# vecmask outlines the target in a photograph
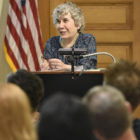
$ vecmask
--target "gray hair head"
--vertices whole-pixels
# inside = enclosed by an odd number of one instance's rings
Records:
[[[85,24],[84,17],[82,12],[80,8],[78,7],[77,6],[77,5],[71,2],[66,2],[66,3],[58,5],[54,10],[53,13],[52,17],[53,15],[53,23],[55,24],[57,23],[57,19],[61,16],[68,15],[66,14],[70,13],[74,21],[75,25],[76,26],[80,26],[80,30],[79,28],[78,32],[82,32],[84,30]]]
[[[100,134],[102,136],[108,139],[116,138],[121,136],[131,125],[131,115],[126,106],[126,101],[122,93],[118,90],[110,86],[96,86],[98,87],[91,88],[88,92],[83,99],[83,102],[87,104],[91,112],[92,116],[93,129],[98,131]]]

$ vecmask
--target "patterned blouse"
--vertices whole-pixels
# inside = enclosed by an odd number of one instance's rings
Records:
[[[60,39],[61,41],[60,36],[55,36],[51,38],[47,41],[47,42],[45,46],[44,54],[44,58],[47,59],[53,58],[57,58],[64,62],[66,64],[71,64],[71,62],[69,60],[69,56],[65,56],[64,58],[64,56],[59,54],[58,50],[60,49],[58,48],[62,48],[61,46]],[[88,54],[93,53],[97,52],[96,51],[96,41],[94,36],[90,34],[86,34],[80,33],[73,47],[78,48],[87,48]],[[77,66],[82,66],[83,64],[84,69],[92,69],[96,68],[97,60],[97,56],[92,56],[83,58],[79,59],[76,59],[76,61],[74,65]]]

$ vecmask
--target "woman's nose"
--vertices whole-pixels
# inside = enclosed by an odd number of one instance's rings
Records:
[[[62,21],[60,21],[59,26],[62,27],[64,26],[64,22]]]

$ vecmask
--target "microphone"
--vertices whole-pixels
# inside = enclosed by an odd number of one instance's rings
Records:
[[[58,52],[59,52],[60,55],[71,55],[75,56],[86,55],[87,53],[87,48],[59,48]]]
[[[80,58],[90,57],[91,56],[102,55],[106,55],[111,57],[114,63],[116,63],[116,61],[115,57],[111,54],[107,52],[95,52],[97,53],[93,53],[85,55],[80,55]]]

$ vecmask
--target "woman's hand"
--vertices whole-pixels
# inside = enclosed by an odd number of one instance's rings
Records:
[[[50,68],[50,69],[57,70],[63,70],[70,71],[71,69],[71,65],[64,64],[60,59],[52,58],[54,59],[50,59],[48,60]]]
[[[50,70],[50,68],[48,60],[44,59],[43,58],[42,63],[40,66],[42,72],[43,71]]]

